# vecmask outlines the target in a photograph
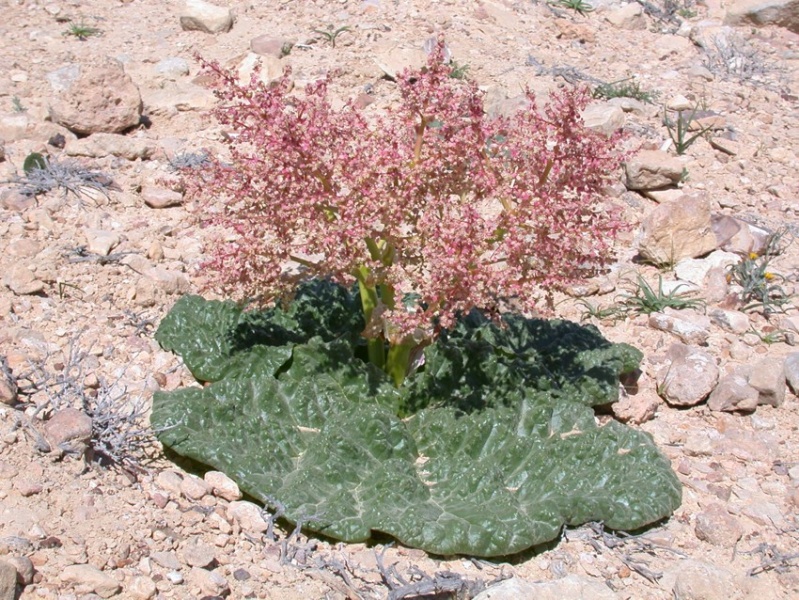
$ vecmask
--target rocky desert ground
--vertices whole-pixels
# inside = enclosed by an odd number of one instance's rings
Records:
[[[578,0],[279,0],[206,4],[198,0],[3,0],[0,52],[0,439],[0,599],[376,598],[775,599],[799,598],[799,352],[799,242],[799,5],[796,1]],[[453,58],[485,91],[486,111],[504,115],[521,108],[524,87],[542,96],[560,86],[578,84],[600,90],[584,116],[587,125],[609,133],[623,128],[631,157],[607,194],[631,226],[618,242],[618,261],[605,276],[576,286],[556,304],[558,316],[594,323],[610,340],[628,342],[645,352],[639,379],[627,384],[612,416],[649,432],[672,462],[684,487],[683,505],[668,521],[634,535],[610,534],[596,524],[565,530],[558,543],[500,561],[438,556],[386,543],[343,545],[281,529],[220,472],[194,476],[165,458],[144,431],[151,393],[195,383],[177,357],[160,349],[152,333],[180,295],[197,291],[206,238],[203,217],[215,200],[184,197],[174,168],[223,149],[227,132],[208,115],[216,100],[200,70],[197,54],[245,74],[260,63],[262,78],[273,79],[289,64],[297,88],[338,68],[332,93],[372,111],[384,111],[396,100],[395,72],[424,62],[426,41],[442,33]],[[700,303],[633,311],[644,294],[639,275],[659,297],[701,299]],[[753,306],[734,269],[768,289],[769,310]],[[24,162],[32,152],[46,157],[48,175],[26,174]]]

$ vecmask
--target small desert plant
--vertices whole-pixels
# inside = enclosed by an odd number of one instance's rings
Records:
[[[681,284],[666,294],[663,288],[663,278],[659,274],[657,289],[653,288],[639,273],[636,281],[633,285],[632,293],[620,297],[620,304],[623,309],[635,314],[649,314],[662,311],[667,308],[678,310],[698,308],[704,306],[704,301],[699,298],[692,297],[688,294],[677,293],[681,287],[685,287],[685,284]]]
[[[331,44],[331,47],[335,48],[337,38],[343,33],[350,31],[350,26],[344,26],[334,29],[333,25],[329,25],[327,29],[315,29],[311,31],[318,34],[324,37],[327,42]]]
[[[454,60],[450,61],[449,65],[451,68],[450,77],[456,79],[465,79],[467,76],[470,68],[469,64],[465,63],[461,64]]]
[[[705,48],[706,56],[705,65],[711,72],[743,82],[752,83],[762,82],[767,70],[765,61],[758,51],[737,35],[730,34],[716,36],[713,40],[713,48]]]
[[[628,313],[623,307],[618,305],[605,307],[601,307],[590,303],[584,299],[580,299],[576,302],[585,309],[581,317],[581,323],[593,319],[602,321],[607,320],[611,320],[616,321],[624,317]]]
[[[632,98],[647,103],[653,103],[655,99],[659,96],[659,92],[651,92],[642,89],[639,82],[633,78],[628,78],[618,81],[599,84],[593,91],[593,97],[599,99],[608,99],[621,97]]]
[[[76,38],[81,41],[85,41],[90,37],[102,35],[102,31],[100,29],[80,23],[73,23],[63,33],[64,36],[71,36]]]
[[[727,277],[729,282],[741,287],[740,296],[744,311],[761,309],[766,317],[778,312],[785,312],[792,296],[786,293],[782,285],[786,281],[784,277],[772,271],[769,266],[773,258],[783,250],[782,245],[787,231],[783,230],[772,235],[768,241],[762,255],[751,253],[736,264],[729,266]]]
[[[778,329],[758,331],[753,327],[748,331],[757,336],[761,341],[763,343],[767,345],[789,341],[791,332],[783,329]]]
[[[584,0],[555,0],[550,3],[551,5],[572,10],[582,15],[592,12],[595,10],[592,5]]]
[[[153,447],[154,432],[147,423],[147,404],[142,396],[132,396],[122,382],[123,373],[111,381],[86,371],[92,348],[82,348],[79,343],[80,333],[71,340],[68,348],[59,360],[49,353],[45,352],[42,358],[30,361],[28,370],[20,374],[16,381],[19,397],[26,397],[36,404],[36,409],[31,413],[33,417],[69,408],[81,410],[92,419],[92,430],[89,442],[93,458],[102,463],[117,466],[132,474],[142,471],[144,462]],[[61,451],[69,453],[80,450],[64,446]]]
[[[664,108],[664,116],[663,123],[666,127],[670,138],[678,155],[683,155],[692,144],[699,138],[703,136],[712,129],[712,126],[699,127],[698,131],[689,136],[695,120],[698,107],[694,107],[687,116],[685,116],[686,110],[678,110],[676,120],[672,120],[669,116],[669,111]]]
[[[187,152],[176,154],[169,160],[169,164],[172,169],[177,171],[185,169],[194,169],[206,167],[212,163],[207,153],[202,151],[200,152]]]
[[[27,111],[27,109],[22,103],[19,97],[13,96],[11,101],[12,103],[12,108],[13,112],[18,113],[22,113]]]
[[[104,173],[90,170],[77,163],[68,161],[60,162],[46,157],[39,153],[32,153],[26,157],[23,166],[24,177],[16,177],[10,182],[19,186],[21,194],[32,197],[58,189],[63,190],[64,194],[72,193],[77,197],[84,195],[90,190],[97,191],[108,198],[108,190],[115,189],[115,185],[111,177]]]

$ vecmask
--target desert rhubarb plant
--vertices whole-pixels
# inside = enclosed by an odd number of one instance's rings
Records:
[[[536,308],[535,289],[552,290],[598,271],[611,259],[613,238],[622,225],[603,200],[600,191],[620,162],[616,137],[607,138],[584,127],[579,114],[591,97],[586,90],[568,89],[557,92],[543,108],[528,91],[529,108],[510,118],[488,119],[476,83],[451,77],[452,67],[443,61],[443,43],[439,43],[424,69],[399,75],[400,107],[370,120],[352,102],[339,109],[331,103],[326,79],[307,86],[304,95],[292,94],[288,75],[270,87],[254,80],[244,85],[217,65],[207,65],[216,77],[222,105],[215,113],[221,123],[231,128],[229,158],[214,161],[200,191],[204,197],[223,199],[224,209],[217,219],[225,233],[205,267],[224,290],[263,306],[290,294],[300,280],[319,277],[359,287],[371,362],[389,372],[399,385],[407,374],[414,349],[434,338],[436,329],[453,325],[456,315],[477,308],[493,312],[509,297],[528,312]]]
[[[208,264],[209,280],[251,302],[211,301],[193,295],[182,297],[162,321],[155,336],[163,348],[177,353],[197,380],[209,385],[154,394],[151,421],[162,443],[176,453],[227,473],[247,492],[291,522],[332,538],[356,543],[382,531],[407,545],[443,555],[503,556],[557,538],[565,526],[597,521],[616,529],[637,529],[670,515],[681,502],[680,483],[648,435],[615,422],[598,426],[592,407],[618,401],[620,375],[634,372],[643,356],[632,346],[607,342],[596,329],[562,321],[542,321],[502,311],[508,298],[528,312],[536,308],[535,289],[551,290],[601,269],[610,258],[613,236],[622,225],[604,205],[599,190],[619,163],[616,141],[585,130],[579,116],[588,99],[587,91],[561,90],[541,109],[529,93],[529,109],[511,118],[487,119],[476,84],[452,77],[440,42],[425,69],[399,75],[400,107],[372,120],[350,104],[334,109],[324,80],[295,95],[287,78],[268,88],[254,81],[245,85],[214,65],[223,104],[216,116],[231,129],[229,155],[185,172],[200,193],[223,199],[217,220],[222,235]]]

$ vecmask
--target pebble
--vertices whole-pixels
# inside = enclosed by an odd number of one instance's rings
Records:
[[[180,572],[176,571],[171,571],[166,574],[167,579],[173,584],[176,585],[182,584],[184,580],[183,576]]]
[[[4,560],[0,560],[0,599],[5,600],[13,600],[16,596],[17,571],[13,565]]]
[[[733,516],[720,504],[712,504],[696,515],[695,528],[695,533],[698,539],[705,541],[715,546],[731,548],[741,537],[743,532],[737,519]]]
[[[190,566],[205,569],[211,569],[217,562],[215,555],[215,550],[211,547],[203,544],[195,543],[191,543],[184,547],[182,553],[184,562]]]
[[[252,534],[257,534],[266,532],[268,528],[268,524],[261,514],[261,509],[256,505],[247,501],[233,501],[228,507],[228,516],[237,522],[243,531]]]
[[[242,493],[235,481],[223,473],[216,471],[207,471],[204,476],[204,480],[212,489],[212,493],[219,497],[229,501],[234,501],[242,499]]]
[[[14,481],[14,488],[24,497],[29,497],[41,493],[44,488],[42,482],[29,480],[24,478],[19,478]]]
[[[181,490],[181,484],[183,479],[180,474],[171,470],[163,471],[156,476],[156,484],[165,490],[180,496]]]
[[[73,585],[77,587],[85,587],[90,589],[103,598],[109,598],[115,595],[120,591],[121,587],[117,581],[108,574],[91,565],[85,564],[69,565],[63,569],[60,576],[62,582]]]
[[[163,568],[169,569],[176,571],[181,568],[181,564],[175,552],[169,551],[164,552],[160,551],[158,552],[152,552],[150,555],[151,560]]]
[[[211,487],[202,479],[192,474],[188,474],[181,483],[180,490],[183,496],[190,500],[201,500],[203,497],[211,492]]]
[[[127,591],[134,600],[150,600],[156,596],[157,592],[157,588],[155,583],[151,578],[142,575],[133,577],[127,587]]]
[[[35,570],[31,559],[26,556],[13,556],[8,558],[7,557],[7,562],[12,565],[13,565],[17,572],[18,580],[24,585],[30,585],[33,581]]]

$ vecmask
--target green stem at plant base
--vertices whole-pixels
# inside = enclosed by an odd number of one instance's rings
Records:
[[[378,305],[379,300],[376,286],[369,283],[369,269],[365,266],[360,266],[354,274],[357,279],[366,327],[368,330],[372,326],[371,321],[374,310]],[[367,336],[367,345],[369,361],[380,369],[385,369],[385,358],[384,341],[382,336]]]
[[[384,339],[384,331],[377,331],[373,318],[375,309],[381,304],[388,310],[393,310],[396,305],[396,291],[393,285],[384,282],[379,287],[370,280],[370,269],[366,266],[359,266],[354,274],[358,282],[367,333],[367,345],[369,361],[386,372],[398,388],[402,384],[407,374],[411,353],[415,345],[413,341],[397,344],[390,344],[386,354]],[[387,267],[392,266],[395,255],[394,246],[385,240],[366,238],[365,242],[373,260],[378,261]]]
[[[399,344],[392,344],[389,349],[385,370],[392,379],[396,387],[401,387],[408,372],[408,367],[410,360],[410,356],[415,345],[412,341]]]

